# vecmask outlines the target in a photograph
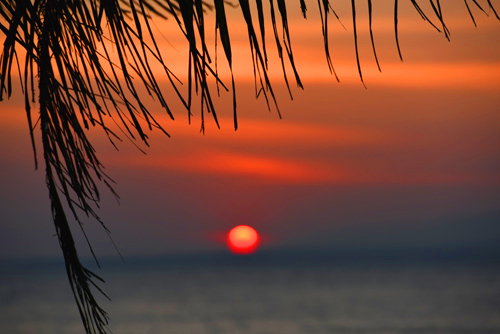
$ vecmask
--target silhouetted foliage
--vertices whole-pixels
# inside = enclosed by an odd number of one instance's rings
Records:
[[[19,74],[36,162],[37,158],[34,135],[35,125],[41,128],[43,158],[54,223],[65,261],[68,278],[87,333],[106,333],[107,315],[94,298],[91,285],[102,292],[94,282],[100,278],[80,263],[66,212],[70,212],[85,234],[79,215],[83,214],[94,218],[108,231],[95,211],[100,199],[97,181],[102,182],[112,190],[112,181],[105,173],[85,132],[90,126],[103,128],[113,146],[122,139],[106,125],[111,121],[128,137],[133,139],[137,137],[147,145],[149,140],[144,128],[156,128],[168,134],[147,109],[138,91],[140,86],[156,99],[173,120],[173,114],[158,85],[159,74],[152,73],[151,62],[160,63],[164,70],[163,74],[190,116],[192,112],[193,91],[200,98],[201,127],[203,131],[206,111],[219,125],[209,86],[209,78],[228,90],[217,76],[205,38],[205,15],[215,15],[215,27],[231,72],[234,124],[237,129],[236,98],[231,43],[226,14],[227,10],[239,10],[246,24],[258,96],[263,95],[269,108],[271,103],[279,110],[268,73],[265,22],[271,20],[274,40],[281,63],[285,83],[290,90],[285,64],[290,64],[296,84],[303,87],[293,56],[287,11],[290,5],[300,5],[303,16],[307,17],[306,1],[269,0],[269,13],[264,11],[263,0],[213,1],[192,0],[0,0],[0,28],[4,41],[0,62],[0,100],[13,94],[12,81]],[[180,82],[163,58],[154,36],[150,21],[155,17],[174,19],[189,44],[189,57],[187,98],[179,88]],[[338,18],[331,1],[318,0],[326,59],[330,72],[337,77],[329,51],[328,23],[332,15]],[[421,17],[449,39],[449,31],[444,21],[440,0],[430,0],[433,19],[421,9],[416,0],[409,0]],[[358,53],[356,1],[351,0],[354,41],[359,77],[363,79]],[[394,29],[398,52],[402,60],[398,35],[398,0],[394,0]],[[379,68],[372,29],[372,0],[367,0],[369,15],[369,28],[373,52]],[[482,7],[476,0],[471,3],[485,13],[490,12],[499,17],[489,0]],[[474,24],[475,20],[470,9],[470,2],[463,0]],[[38,99],[40,109],[33,113],[32,107]]]

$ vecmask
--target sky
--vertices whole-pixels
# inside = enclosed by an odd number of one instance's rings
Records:
[[[362,249],[388,249],[396,252],[411,248],[476,250],[496,246],[500,238],[500,22],[472,7],[477,24],[475,28],[462,2],[443,2],[443,11],[451,33],[449,42],[428,24],[405,2],[400,3],[399,40],[404,61],[400,62],[394,37],[393,8],[385,2],[374,3],[373,31],[382,72],[378,71],[371,49],[365,5],[358,1],[358,32],[360,57],[365,87],[361,83],[356,67],[350,2],[343,1],[334,6],[342,21],[330,20],[330,45],[333,63],[341,82],[329,73],[324,53],[320,19],[314,2],[309,2],[308,20],[302,19],[299,6],[289,6],[290,30],[295,61],[305,89],[298,89],[287,66],[293,97],[291,101],[284,84],[271,33],[271,26],[267,27],[271,77],[281,115],[272,107],[268,110],[264,100],[255,96],[249,47],[243,22],[238,11],[229,9],[229,29],[232,39],[238,108],[239,130],[233,128],[231,93],[224,93],[215,101],[221,129],[207,116],[206,133],[200,134],[200,117],[196,113],[189,125],[186,111],[177,105],[172,122],[155,102],[148,102],[148,106],[172,137],[167,137],[159,131],[149,132],[151,148],[137,142],[146,155],[125,139],[115,151],[100,129],[91,129],[88,134],[108,174],[117,182],[115,189],[120,196],[119,204],[103,184],[100,215],[124,257],[226,251],[225,235],[236,224],[252,225],[261,235],[261,252],[273,250],[314,250],[333,252],[341,248]],[[43,168],[36,170],[20,93],[0,104],[0,259],[61,256],[51,216]],[[187,51],[180,35],[171,33],[176,22],[156,20],[156,25],[165,38],[158,39],[168,65],[185,80]],[[96,221],[88,220],[84,223],[97,256],[118,256],[107,235]],[[75,222],[73,229],[81,255],[91,255]],[[219,49],[219,68],[222,78],[230,85],[228,68]]]

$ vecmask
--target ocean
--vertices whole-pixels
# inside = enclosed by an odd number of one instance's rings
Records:
[[[103,288],[112,300],[98,298],[110,317],[109,331],[116,334],[148,333],[155,334],[295,334],[348,333],[387,334],[412,333],[441,334],[487,334],[500,333],[500,264],[496,262],[481,262],[448,260],[430,261],[422,260],[374,261],[340,260],[320,257],[270,256],[239,257],[217,254],[213,256],[186,256],[102,261],[102,270],[97,272],[107,280]],[[62,263],[58,261],[13,261],[2,264],[0,280],[0,334],[25,334],[84,333],[76,306],[73,300]]]

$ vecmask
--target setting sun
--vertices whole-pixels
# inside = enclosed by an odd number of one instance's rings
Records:
[[[227,239],[228,247],[231,252],[235,254],[250,254],[254,253],[257,249],[259,241],[259,236],[256,230],[249,226],[243,225],[239,225],[230,230],[228,234]]]

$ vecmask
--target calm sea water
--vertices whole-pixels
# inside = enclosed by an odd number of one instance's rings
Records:
[[[102,274],[107,280],[104,289],[112,299],[111,303],[102,298],[102,304],[111,317],[109,328],[114,334],[151,333],[167,334],[188,333],[192,334],[297,333],[362,333],[379,334],[402,333],[472,333],[500,333],[500,266],[496,264],[471,264],[439,262],[430,264],[423,262],[373,263],[337,263],[330,261],[303,262],[298,264],[293,261],[271,261],[263,263],[253,260],[225,259],[219,260],[167,260],[135,261],[118,264],[105,263]],[[0,278],[0,333],[84,333],[62,265],[11,265],[3,265]]]

